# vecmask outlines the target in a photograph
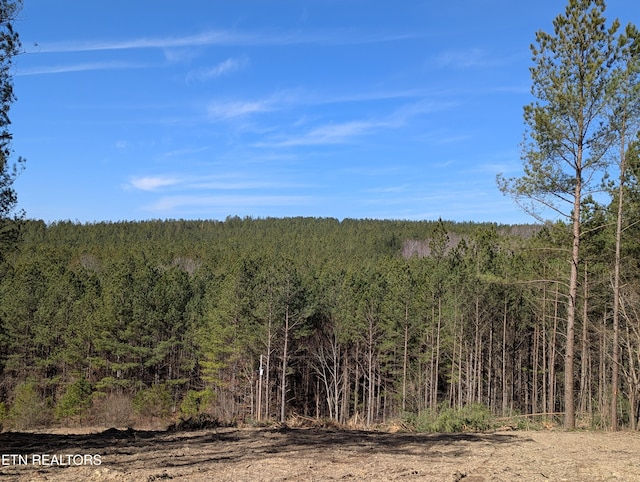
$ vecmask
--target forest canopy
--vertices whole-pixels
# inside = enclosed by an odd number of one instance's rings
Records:
[[[37,407],[34,423],[82,419],[116,424],[118,417],[211,414],[226,420],[281,418],[293,413],[373,424],[406,414],[438,409],[443,404],[454,407],[482,403],[497,414],[559,412],[561,404],[562,345],[560,341],[567,301],[561,280],[568,269],[560,249],[570,233],[565,224],[509,226],[491,224],[303,218],[277,219],[228,218],[224,221],[158,221],[84,224],[25,221],[21,248],[11,256],[10,269],[0,282],[0,318],[2,322],[1,399],[6,407],[5,421],[10,427],[25,423],[24,405]],[[579,392],[583,415],[602,417],[607,401],[606,371],[609,367],[608,288],[607,238],[603,236],[583,278],[589,298],[584,300],[585,334],[577,360],[584,373]],[[631,350],[640,340],[630,330],[625,340]],[[628,385],[631,391],[635,366],[630,359]],[[125,405],[121,412],[113,414],[116,403]]]

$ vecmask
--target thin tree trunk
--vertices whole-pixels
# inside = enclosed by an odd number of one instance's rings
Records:
[[[548,364],[548,359],[547,355],[548,347],[548,340],[546,322],[546,283],[543,287],[542,314],[541,327],[542,325],[542,359],[543,363],[542,372],[542,403],[543,411],[548,410],[549,405],[548,402],[548,384],[547,380]]]
[[[502,342],[502,410],[503,416],[506,416],[508,402],[507,395],[507,385],[506,362],[506,339],[507,317],[507,301],[505,297],[503,319]]]
[[[572,217],[573,226],[572,231],[572,252],[568,298],[565,360],[565,380],[564,395],[565,417],[564,425],[567,430],[575,429],[574,373],[574,346],[578,272],[580,249],[580,226],[582,177],[582,161],[583,149],[580,143],[577,154],[574,199]]]
[[[464,329],[464,325],[461,321],[460,327],[459,342],[458,365],[458,398],[457,405],[460,410],[462,408],[463,392],[462,387],[462,383],[463,375],[462,377],[463,343]]]
[[[475,325],[474,356],[475,360],[474,375],[475,399],[476,403],[481,403],[482,383],[482,349],[480,331],[479,301],[479,297],[476,297],[475,316]]]
[[[358,342],[356,342],[356,350],[354,362],[355,364],[355,371],[354,394],[354,414],[357,420],[359,413],[358,409],[359,399],[359,391],[360,385],[359,376],[360,378],[359,370],[360,366],[359,361],[359,350],[360,346]]]
[[[559,289],[559,287],[556,283],[556,289],[554,305],[553,330],[550,342],[549,375],[549,403],[548,412],[551,413],[555,412],[556,394],[556,376],[555,372],[556,354],[557,331],[558,319]]]
[[[629,327],[629,323],[626,323],[626,338],[627,354],[629,362],[627,380],[627,386],[629,402],[629,428],[634,431],[637,429],[637,403],[636,396],[640,379],[639,381],[638,367],[634,359],[634,351],[636,357],[638,356],[637,351],[637,345],[632,347]],[[636,336],[638,331],[634,330]]]
[[[608,347],[607,348],[606,325],[606,309],[603,309],[603,315],[601,332],[600,343],[599,372],[598,402],[598,409],[603,421],[606,415],[605,406],[607,405],[605,392],[607,388],[606,375],[606,355]]]
[[[261,422],[262,406],[262,395],[263,373],[263,356],[264,355],[260,354],[259,369],[258,377],[257,398],[257,420]]]
[[[617,410],[617,406],[619,383],[619,313],[620,291],[620,271],[622,230],[623,212],[623,200],[625,177],[625,137],[623,128],[622,132],[620,152],[620,174],[616,226],[614,273],[613,326],[612,372],[611,419],[611,428],[614,432],[618,429]]]
[[[271,408],[271,390],[270,367],[272,348],[272,337],[273,315],[273,306],[270,300],[269,305],[268,325],[267,342],[266,369],[265,386],[264,388],[265,392],[265,418],[268,419],[272,416],[270,410]]]
[[[493,322],[492,320],[489,335],[489,348],[487,364],[487,406],[491,408],[494,407],[492,395],[493,389],[493,362],[493,333],[494,331]]]
[[[333,336],[332,345],[333,355],[333,362],[334,364],[332,374],[333,378],[334,400],[334,418],[337,422],[339,419],[339,405],[341,389],[340,384],[340,363],[341,357],[340,353],[341,347],[336,333],[334,331]]]
[[[534,329],[533,366],[532,391],[532,408],[531,413],[538,413],[538,383],[539,361],[540,332],[539,328],[537,324],[534,325]]]
[[[341,423],[346,423],[349,417],[349,410],[350,388],[349,380],[348,376],[349,372],[349,365],[348,350],[344,348],[343,353],[343,376],[342,385],[343,389],[342,394],[342,399],[340,419]]]
[[[373,350],[373,331],[374,329],[372,316],[369,320],[368,352],[367,356],[368,362],[368,382],[367,405],[367,412],[366,425],[369,426],[372,422],[373,415],[374,389]]]
[[[432,387],[433,383],[433,378],[435,359],[435,351],[432,345],[434,338],[434,326],[432,321],[429,340],[430,352],[430,357],[429,370],[427,376],[425,376],[425,406],[429,406],[430,410],[433,411],[435,410],[433,398],[433,391]],[[433,307],[432,314],[432,320],[434,319],[435,313]]]
[[[438,318],[436,338],[436,350],[435,367],[433,375],[433,395],[432,402],[434,409],[437,405],[438,386],[439,376],[440,350],[440,337],[442,316],[441,305],[441,298],[439,295],[438,302]]]
[[[288,356],[289,327],[289,307],[287,306],[285,310],[284,344],[283,349],[282,365],[281,382],[281,399],[280,422],[284,422],[286,414],[285,406],[286,402],[286,376]]]
[[[402,393],[402,411],[405,412],[406,410],[406,402],[407,380],[407,371],[408,349],[408,309],[408,302],[405,302],[404,344],[403,361],[403,370]]]
[[[580,413],[584,416],[586,409],[586,405],[588,396],[587,389],[587,369],[589,357],[588,338],[588,280],[587,263],[585,262],[584,270],[583,301],[582,329],[581,350],[581,365],[580,388]]]

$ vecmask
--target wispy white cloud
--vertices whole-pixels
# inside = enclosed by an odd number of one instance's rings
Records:
[[[187,175],[183,176],[155,175],[132,177],[124,187],[128,189],[134,189],[146,191],[157,191],[163,188],[169,188],[173,191],[179,191],[244,190],[262,190],[299,188],[308,187],[308,185],[283,181],[274,181],[266,179],[249,179],[247,174],[242,172],[230,172],[224,174],[212,176],[199,176]]]
[[[303,204],[307,204],[312,200],[309,196],[266,195],[251,195],[247,196],[239,195],[182,195],[180,196],[167,196],[162,198],[155,202],[144,207],[146,211],[161,212],[173,211],[178,209],[225,208],[234,210],[238,208],[272,206],[298,206]]]
[[[256,147],[287,147],[321,145],[338,144],[347,142],[354,138],[374,134],[383,129],[398,129],[408,124],[413,117],[449,108],[457,104],[444,102],[434,102],[426,100],[421,100],[403,106],[397,109],[390,114],[377,119],[363,120],[356,120],[340,123],[328,123],[311,129],[304,133],[275,136],[270,140],[256,143]]]
[[[304,105],[310,103],[306,93],[297,89],[280,90],[262,99],[247,100],[227,99],[221,100],[217,99],[210,102],[207,107],[208,115],[214,120],[221,120],[244,116],[250,114],[268,112]]]
[[[278,189],[296,187],[304,187],[298,184],[294,185],[288,183],[278,183],[270,181],[240,180],[236,181],[224,180],[203,180],[198,182],[193,182],[186,186],[190,189],[219,190],[251,190]]]
[[[134,39],[89,41],[71,41],[47,43],[42,41],[39,45],[39,53],[57,53],[114,50],[141,49],[158,48],[163,49],[212,45],[242,44],[250,41],[253,36],[245,34],[235,33],[228,31],[208,31],[194,35],[175,37],[138,38]]]
[[[316,145],[337,144],[343,143],[354,137],[366,135],[381,127],[388,126],[388,124],[382,122],[352,121],[343,123],[322,125],[298,136],[292,136],[286,139],[256,144],[262,147],[287,147]]]
[[[356,33],[345,31],[299,32],[300,31],[274,33],[264,32],[242,32],[226,30],[209,30],[198,34],[174,37],[151,37],[131,39],[91,41],[39,42],[39,52],[46,53],[78,52],[93,51],[158,48],[162,49],[218,45],[242,45],[246,46],[257,45],[263,46],[268,45],[318,44],[337,45],[376,43],[405,40],[415,38],[420,35],[407,33],[401,34],[378,34]]]
[[[492,59],[485,50],[478,48],[469,48],[471,49],[453,50],[447,50],[438,55],[435,60],[437,66],[442,67],[449,67],[463,69],[480,66],[486,66],[495,64],[495,59]]]
[[[190,147],[172,150],[164,153],[162,157],[181,157],[188,156],[201,153],[206,151],[210,148],[207,146],[202,146],[200,147]]]
[[[431,58],[429,63],[438,67],[443,68],[465,69],[477,67],[497,67],[524,61],[520,50],[510,54],[492,52],[476,47],[463,49],[449,49],[442,52],[438,55]],[[496,86],[495,91],[508,91],[514,89],[511,87],[502,88]],[[516,87],[518,93],[520,93],[520,88]]]
[[[241,58],[230,58],[212,67],[200,69],[192,71],[187,74],[187,81],[204,81],[214,79],[219,77],[245,68],[248,64],[248,60],[245,56]]]
[[[16,72],[16,76],[25,76],[49,74],[56,74],[74,72],[102,70],[115,70],[148,68],[150,64],[115,61],[108,62],[89,62],[72,64],[43,66],[22,68],[19,67]]]
[[[410,117],[449,108],[458,104],[441,100],[435,101],[424,98],[437,96],[441,93],[437,93],[416,90],[396,91],[375,91],[359,93],[334,95],[308,91],[304,89],[286,89],[274,93],[266,97],[248,100],[236,99],[216,99],[210,102],[207,107],[208,116],[215,120],[231,119],[252,114],[298,108],[302,106],[309,106],[346,103],[408,98],[419,98],[416,102],[409,103],[399,108],[386,120],[382,124],[395,124],[400,125],[406,122]],[[307,115],[303,119],[307,121]]]
[[[232,101],[214,102],[210,103],[207,109],[208,115],[213,119],[227,119],[234,118],[251,114],[270,111],[274,109],[274,103],[267,100],[262,100],[258,101]]]
[[[451,109],[459,104],[458,102],[441,100],[435,101],[428,99],[421,99],[419,100],[402,106],[397,109],[389,116],[388,123],[396,127],[400,127],[406,125],[413,117]]]
[[[164,55],[166,60],[171,63],[187,63],[192,61],[201,55],[203,49],[188,47],[179,47],[173,48],[169,47],[163,49]]]
[[[126,187],[146,191],[154,191],[160,188],[177,185],[182,182],[180,179],[175,177],[159,176],[144,176],[142,177],[132,177]]]
[[[388,186],[376,188],[369,189],[364,192],[377,193],[385,194],[388,193],[393,194],[407,192],[410,187],[407,183],[402,185],[394,186]]]

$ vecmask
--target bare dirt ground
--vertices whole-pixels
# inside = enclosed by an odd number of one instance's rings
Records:
[[[563,481],[640,480],[640,434],[635,432],[601,433],[590,432],[532,431],[465,434],[432,434],[390,433],[332,429],[250,428],[219,428],[186,432],[123,430],[110,429],[102,432],[69,434],[51,433],[0,433],[0,481],[154,481],[158,480],[229,481],[324,481],[328,480],[407,481],[418,480],[478,482],[483,481]]]

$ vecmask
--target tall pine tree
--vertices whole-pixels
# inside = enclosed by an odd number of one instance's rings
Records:
[[[609,137],[600,124],[606,118],[607,93],[618,48],[616,34],[619,24],[616,20],[610,27],[606,25],[604,0],[570,0],[564,12],[555,18],[553,35],[540,30],[536,35],[536,44],[531,46],[534,64],[531,68],[532,80],[532,93],[537,100],[524,107],[524,117],[527,129],[523,151],[524,175],[519,178],[505,179],[500,175],[497,182],[504,193],[512,195],[525,210],[541,219],[540,208],[547,208],[566,218],[571,223],[572,239],[566,329],[564,402],[565,406],[565,428],[571,429],[575,427],[574,404],[574,342],[581,232],[581,203],[598,179],[598,174],[605,168]]]

